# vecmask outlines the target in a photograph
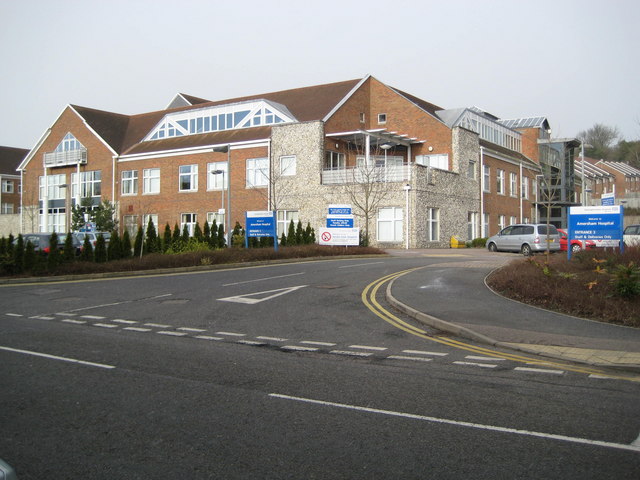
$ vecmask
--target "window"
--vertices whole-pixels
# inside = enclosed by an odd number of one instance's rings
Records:
[[[179,191],[183,192],[188,191],[197,191],[198,187],[198,165],[183,165],[179,167]]]
[[[268,167],[269,167],[267,158],[257,158],[253,159],[247,159],[246,164],[246,187],[249,188],[267,186],[269,175]]]
[[[14,184],[13,180],[2,180],[2,193],[14,193]]]
[[[499,215],[498,222],[499,231],[506,227],[506,219],[505,215]]]
[[[398,242],[402,241],[403,221],[403,209],[396,207],[387,207],[378,209],[377,227],[378,241],[383,242]]]
[[[219,228],[219,225],[225,225],[225,217],[224,213],[216,212],[208,212],[207,215],[207,221],[210,227],[212,227],[215,220],[216,224],[216,228]],[[217,230],[216,233],[217,235]]]
[[[153,168],[149,169],[143,169],[143,194],[156,194],[160,193],[160,168]]]
[[[517,223],[517,218],[515,216],[511,216],[510,219],[510,223],[508,224],[513,225]]]
[[[428,208],[428,241],[439,241],[439,209],[435,208]]]
[[[483,216],[482,237],[485,238],[489,237],[489,231],[490,217],[488,213],[484,213]]]
[[[14,212],[14,205],[11,203],[2,203],[0,213],[3,214],[13,214]]]
[[[330,170],[345,169],[346,165],[345,154],[331,151],[325,151],[325,159],[324,170]]]
[[[47,194],[48,200],[56,200],[65,199],[65,187],[61,186],[66,183],[66,175],[64,174],[57,175],[39,176],[39,196],[40,200],[44,200],[45,196],[45,178],[47,179],[48,189]]]
[[[449,170],[448,154],[432,154],[430,155],[420,155],[416,156],[416,163],[420,165],[427,166],[444,170]]]
[[[81,172],[79,181],[80,185],[78,185],[78,173],[72,173],[71,177],[72,189],[72,197],[77,198],[82,198],[99,197],[101,194],[101,170]],[[78,186],[80,187],[80,191],[78,193]]]
[[[292,176],[296,174],[296,156],[281,156],[280,159],[280,174],[283,176]]]
[[[122,195],[134,195],[138,193],[138,170],[132,170],[130,171],[123,171],[122,174],[121,189],[122,187]]]
[[[194,235],[194,231],[197,220],[197,214],[193,213],[183,213],[181,216],[181,231],[183,231],[186,225],[190,237]]]
[[[387,117],[386,113],[381,113],[379,114],[378,115],[378,124],[385,124],[387,120]]]
[[[516,173],[510,173],[510,195],[516,198],[518,194],[517,189],[517,177]]]
[[[490,192],[490,167],[484,164],[483,169],[483,191],[486,192]]]
[[[360,115],[360,123],[365,123],[365,119],[366,119],[365,113],[361,112]]]
[[[215,162],[207,164],[207,190],[223,190],[226,188],[228,167],[227,162]]]
[[[63,139],[58,145],[55,150],[55,152],[67,152],[71,151],[84,150],[84,146],[70,133],[67,133]]]
[[[64,208],[49,208],[47,218],[48,224],[45,229],[43,224],[44,216],[41,209],[40,222],[40,232],[66,232],[66,214]]]
[[[125,230],[129,233],[129,236],[133,239],[137,233],[138,227],[139,227],[138,222],[138,215],[123,215],[123,222]]]
[[[478,217],[478,213],[476,212],[468,212],[468,227],[467,238],[468,240],[472,240],[476,237]]]
[[[529,178],[527,177],[522,177],[522,184],[521,188],[522,198],[527,199],[529,198]]]
[[[285,236],[288,232],[288,228],[291,221],[293,220],[294,224],[296,227],[299,219],[299,210],[279,210],[277,213],[277,235],[279,239],[284,232]]]
[[[470,160],[468,166],[467,174],[468,178],[473,179],[477,178],[476,177],[476,161]]]
[[[154,227],[158,236],[160,236],[163,234],[159,231],[158,220],[158,215],[156,214],[145,214],[144,216],[143,214],[143,219],[142,228],[145,233],[147,229],[149,224],[150,219],[153,223]]]
[[[505,191],[505,171],[501,169],[497,169],[497,173],[496,177],[497,183],[497,193],[503,195],[504,195]]]

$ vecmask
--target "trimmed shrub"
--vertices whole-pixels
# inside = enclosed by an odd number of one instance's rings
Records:
[[[103,263],[107,261],[107,255],[106,242],[103,235],[99,234],[97,238],[96,243],[94,255],[94,261],[98,263]]]

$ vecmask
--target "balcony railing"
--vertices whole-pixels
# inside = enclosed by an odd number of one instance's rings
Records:
[[[405,165],[401,166],[379,167],[355,167],[340,169],[322,170],[322,184],[327,185],[363,183],[386,182],[400,182],[409,180],[409,167]]]
[[[79,150],[74,150],[59,152],[44,153],[44,163],[46,167],[58,167],[71,165],[84,164],[87,162],[87,149],[77,149]]]

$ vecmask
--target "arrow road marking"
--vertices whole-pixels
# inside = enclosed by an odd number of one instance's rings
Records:
[[[285,288],[265,291],[242,295],[220,298],[217,300],[222,301],[231,302],[251,305],[272,299],[285,294],[289,293],[305,287],[308,285],[301,285],[299,286],[289,287]],[[253,297],[260,297],[258,298],[251,298]]]

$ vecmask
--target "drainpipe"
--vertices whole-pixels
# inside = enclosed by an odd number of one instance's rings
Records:
[[[520,198],[519,203],[520,223],[523,223],[523,202],[522,187],[523,181],[522,183],[523,169],[522,162],[520,162],[519,167],[519,179],[520,187],[518,190],[518,194]]]
[[[22,233],[23,231],[23,213],[24,207],[23,203],[24,181],[24,170],[20,170],[20,198],[19,221],[20,223],[18,233]]]
[[[48,183],[47,168],[45,163],[44,156],[43,157],[44,181],[44,190],[42,202],[43,209],[42,224],[43,232],[47,232],[48,226],[48,208],[49,204],[48,187]]]

